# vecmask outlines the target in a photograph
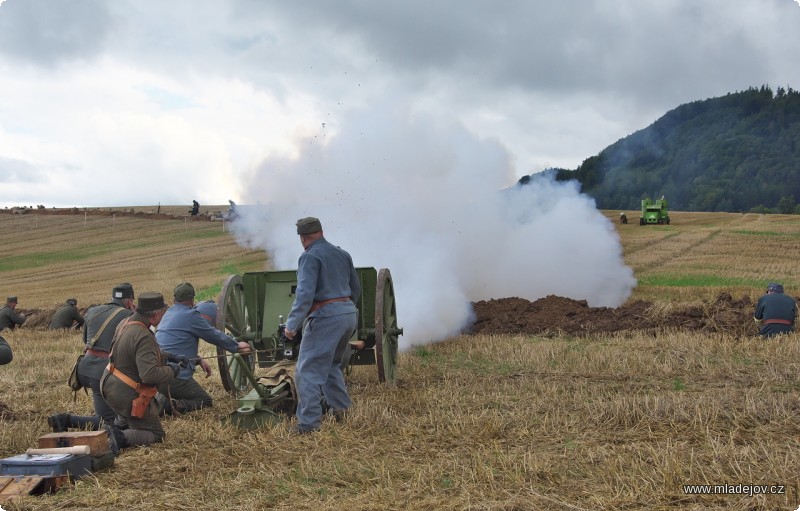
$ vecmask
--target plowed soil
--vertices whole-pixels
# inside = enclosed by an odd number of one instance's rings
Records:
[[[644,330],[682,330],[716,332],[724,332],[739,336],[749,336],[757,333],[753,318],[755,303],[747,295],[735,300],[730,294],[722,293],[714,301],[690,304],[658,305],[645,301],[633,301],[617,308],[601,307],[588,307],[586,300],[576,300],[552,295],[532,302],[521,298],[503,298],[473,303],[476,320],[468,333],[479,334],[569,335],[579,337],[596,334]]]

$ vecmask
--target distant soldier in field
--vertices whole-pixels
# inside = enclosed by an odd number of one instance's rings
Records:
[[[83,358],[79,362],[77,370],[78,381],[87,389],[91,389],[95,416],[82,416],[65,413],[59,413],[48,417],[48,424],[54,432],[62,432],[72,428],[99,430],[103,424],[113,424],[117,415],[100,393],[100,380],[108,363],[115,330],[119,323],[132,315],[135,307],[133,286],[127,282],[112,288],[112,299],[109,303],[90,307],[86,313],[83,334],[85,349]]]
[[[191,201],[193,202],[192,208],[190,211],[190,215],[193,216],[197,216],[199,212],[199,207],[200,207],[199,203],[195,200]]]
[[[783,285],[778,283],[770,283],[767,288],[766,294],[761,297],[757,302],[754,317],[756,322],[760,327],[759,334],[766,338],[793,331],[797,312],[797,305],[794,299],[784,293]]]
[[[12,350],[5,339],[0,335],[0,365],[4,365],[10,363],[13,359],[13,355]]]
[[[213,326],[216,318],[216,304],[212,302],[204,302],[194,307],[195,289],[190,283],[184,282],[175,287],[173,294],[174,303],[165,314],[156,333],[156,339],[161,349],[185,364],[176,378],[172,381],[159,386],[159,392],[166,396],[164,414],[184,413],[212,406],[212,397],[192,377],[198,364],[208,377],[211,373],[211,367],[205,359],[197,361],[199,342],[201,338],[207,342],[233,353],[247,353],[250,349],[249,343],[239,342]]]
[[[50,330],[59,329],[81,328],[84,324],[84,318],[81,316],[77,306],[78,301],[74,298],[68,298],[65,303],[55,313],[48,327]]]
[[[236,203],[232,200],[229,199],[229,208],[227,216],[228,221],[232,221],[237,218],[238,214],[237,207]]]
[[[0,310],[0,333],[7,328],[12,329],[25,323],[26,319],[25,315],[21,314],[15,310],[19,301],[15,295],[7,298],[5,305]]]

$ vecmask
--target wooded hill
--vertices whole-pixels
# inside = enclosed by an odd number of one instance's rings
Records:
[[[583,192],[593,197],[600,209],[639,209],[643,197],[657,198],[663,195],[668,199],[670,210],[699,211],[800,213],[796,200],[800,196],[800,92],[780,87],[775,91],[767,85],[682,105],[669,112],[648,127],[619,140],[598,154],[587,159],[575,170],[551,169],[557,180],[579,180]]]

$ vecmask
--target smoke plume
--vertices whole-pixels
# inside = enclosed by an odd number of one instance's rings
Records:
[[[574,183],[558,183],[544,176],[524,186],[516,185],[511,157],[498,141],[478,139],[459,124],[398,108],[384,107],[359,112],[338,127],[323,127],[318,135],[303,141],[297,159],[268,158],[258,166],[243,195],[244,203],[256,205],[240,208],[241,218],[232,224],[240,243],[268,251],[275,269],[295,269],[302,249],[293,224],[300,217],[315,216],[321,219],[326,238],[352,254],[355,265],[390,269],[394,282],[399,326],[404,327],[401,348],[440,340],[461,332],[472,321],[471,301],[515,296],[533,300],[552,294],[586,301],[592,306],[618,306],[626,300],[636,283],[631,270],[623,262],[620,242],[612,224],[595,208],[594,200],[580,193]]]

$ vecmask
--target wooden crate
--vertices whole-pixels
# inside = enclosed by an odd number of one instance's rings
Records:
[[[38,495],[46,493],[53,493],[70,482],[70,477],[66,475],[60,476],[33,476],[19,475],[17,476],[0,476],[0,504],[4,504],[15,500],[21,497],[29,495]]]
[[[76,431],[53,433],[46,434],[38,438],[39,448],[66,447],[88,445],[90,448],[90,456],[95,457],[101,456],[109,451],[108,438],[106,431]]]

